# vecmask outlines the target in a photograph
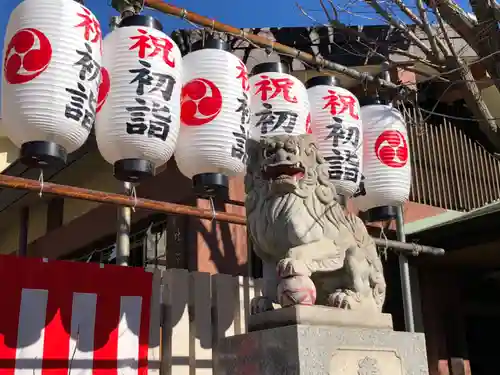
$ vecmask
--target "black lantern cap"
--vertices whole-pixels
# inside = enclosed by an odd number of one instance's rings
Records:
[[[321,85],[325,86],[335,86],[339,87],[339,81],[336,77],[332,76],[324,75],[321,75],[313,77],[306,81],[305,85],[306,89],[317,86]]]
[[[191,48],[191,52],[192,52],[203,49],[216,49],[230,52],[230,47],[228,43],[223,40],[222,39],[211,36],[210,36],[205,39],[200,40],[193,44]]]
[[[254,66],[251,72],[250,76],[251,76],[263,73],[273,73],[271,72],[290,74],[290,69],[289,65],[282,62],[264,62],[266,63],[261,63]]]
[[[380,98],[380,96],[376,95],[374,96],[364,96],[359,99],[359,102],[361,107],[369,105],[380,105],[387,104],[387,100]]]
[[[20,151],[20,159],[23,164],[30,168],[43,168],[55,165],[65,165],[67,161],[67,152],[65,148],[54,142],[42,141],[31,141],[31,142],[22,143]]]
[[[146,178],[154,176],[155,165],[150,161],[141,159],[122,159],[114,162],[114,174],[115,178],[121,181],[128,182],[132,182],[136,183]]]
[[[195,193],[198,197],[205,198],[210,198],[219,197],[226,198],[228,195],[229,185],[229,181],[228,177],[222,174],[218,173],[206,173],[193,176],[192,180],[193,182],[193,189]]]
[[[135,26],[139,26],[150,27],[163,32],[163,27],[160,21],[155,18],[151,16],[145,15],[131,15],[123,18],[118,26],[119,28],[124,27]]]
[[[366,222],[372,222],[392,220],[396,218],[397,214],[397,206],[382,206],[380,207],[376,207],[368,210],[364,212],[360,213],[361,218]]]

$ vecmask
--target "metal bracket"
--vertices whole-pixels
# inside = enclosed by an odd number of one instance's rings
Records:
[[[111,6],[121,14],[125,12],[133,12],[131,13],[136,14],[140,13],[144,6],[145,1],[143,0],[112,0],[111,2]]]
[[[121,17],[119,16],[113,16],[110,18],[109,27],[111,31],[112,31],[117,28],[121,20]]]

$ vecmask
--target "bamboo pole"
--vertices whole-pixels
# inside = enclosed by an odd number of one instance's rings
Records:
[[[346,75],[361,82],[373,82],[381,87],[385,87],[391,89],[405,89],[412,91],[409,87],[397,85],[389,81],[345,66],[325,59],[319,56],[314,56],[310,54],[282,44],[261,36],[247,33],[243,30],[200,15],[182,8],[177,7],[161,0],[145,0],[145,6],[149,7],[163,13],[175,16],[189,21],[195,24],[209,28],[213,30],[229,34],[239,38],[247,40],[258,46],[271,49],[281,54],[291,56],[310,65],[323,69]]]
[[[41,191],[45,194],[51,194],[68,198],[132,207],[171,214],[183,215],[187,215],[205,219],[212,219],[242,225],[246,225],[246,219],[243,215],[221,212],[214,212],[210,210],[190,206],[139,198],[135,198],[130,196],[93,190],[70,186],[46,182],[43,183],[43,190],[39,182],[34,180],[4,175],[0,174],[0,187],[31,191],[37,193]]]
[[[135,198],[125,195],[111,193],[46,182],[42,186],[39,182],[34,180],[0,174],[0,187],[22,190],[26,190],[39,193],[51,194],[67,198],[91,201],[101,203],[132,207],[170,214],[185,215],[196,217],[203,219],[209,219],[241,225],[246,225],[246,217],[242,215],[202,209],[196,207],[139,198]],[[446,252],[443,249],[411,243],[404,243],[397,241],[373,238],[376,245],[379,246],[389,248],[412,255],[417,255],[421,253],[436,255],[442,255]]]

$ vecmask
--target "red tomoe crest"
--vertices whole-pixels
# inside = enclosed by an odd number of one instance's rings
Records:
[[[95,111],[99,112],[104,104],[106,100],[110,90],[110,78],[109,73],[106,68],[102,67],[101,70],[101,81],[98,89],[97,110]]]
[[[401,168],[407,164],[409,152],[408,145],[404,136],[399,130],[386,130],[379,135],[375,143],[375,152],[379,160],[384,164],[392,168]]]
[[[33,28],[26,28],[18,31],[12,38],[8,44],[5,55],[4,64],[4,72],[6,81],[11,84],[21,84],[29,82],[37,77],[46,70],[50,63],[52,56],[52,49],[50,41],[45,34],[38,30]]]
[[[218,87],[212,81],[202,78],[198,78],[190,81],[183,86],[181,97],[181,120],[184,125],[193,126],[198,126],[206,124],[214,120],[218,115],[222,108],[222,95]]]

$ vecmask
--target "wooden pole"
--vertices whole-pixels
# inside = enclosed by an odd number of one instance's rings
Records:
[[[205,219],[212,219],[242,225],[246,225],[246,220],[245,216],[231,213],[219,212],[214,212],[211,210],[171,203],[131,197],[131,196],[92,190],[70,186],[44,182],[43,187],[43,193],[55,195],[68,198],[132,207],[171,214],[183,215],[187,215]],[[0,174],[0,187],[40,192],[41,186],[37,180],[33,180]]]
[[[185,215],[241,225],[246,225],[246,216],[235,214],[202,209],[196,207],[132,197],[125,195],[109,193],[53,183],[45,182],[43,185],[43,193],[74,199],[84,200],[102,203],[132,207],[170,214],[181,215]],[[435,255],[444,255],[444,249],[412,243],[404,243],[397,241],[373,238],[377,246],[387,247],[402,252],[413,255],[417,255],[421,253]],[[38,193],[42,190],[39,181],[17,177],[4,175],[0,174],[0,187],[31,191]]]
[[[244,30],[213,20],[182,8],[177,7],[161,0],[145,0],[145,6],[152,8],[160,12],[178,17],[213,30],[229,34],[239,38],[247,40],[258,46],[271,49],[279,53],[293,57],[308,64],[322,69],[340,73],[362,82],[371,82],[375,83],[381,87],[385,87],[391,89],[406,89],[412,91],[409,87],[397,85],[387,80],[365,73],[356,70],[325,59],[319,56],[314,56],[310,54],[282,44],[273,41],[267,38],[257,35],[244,32]]]

